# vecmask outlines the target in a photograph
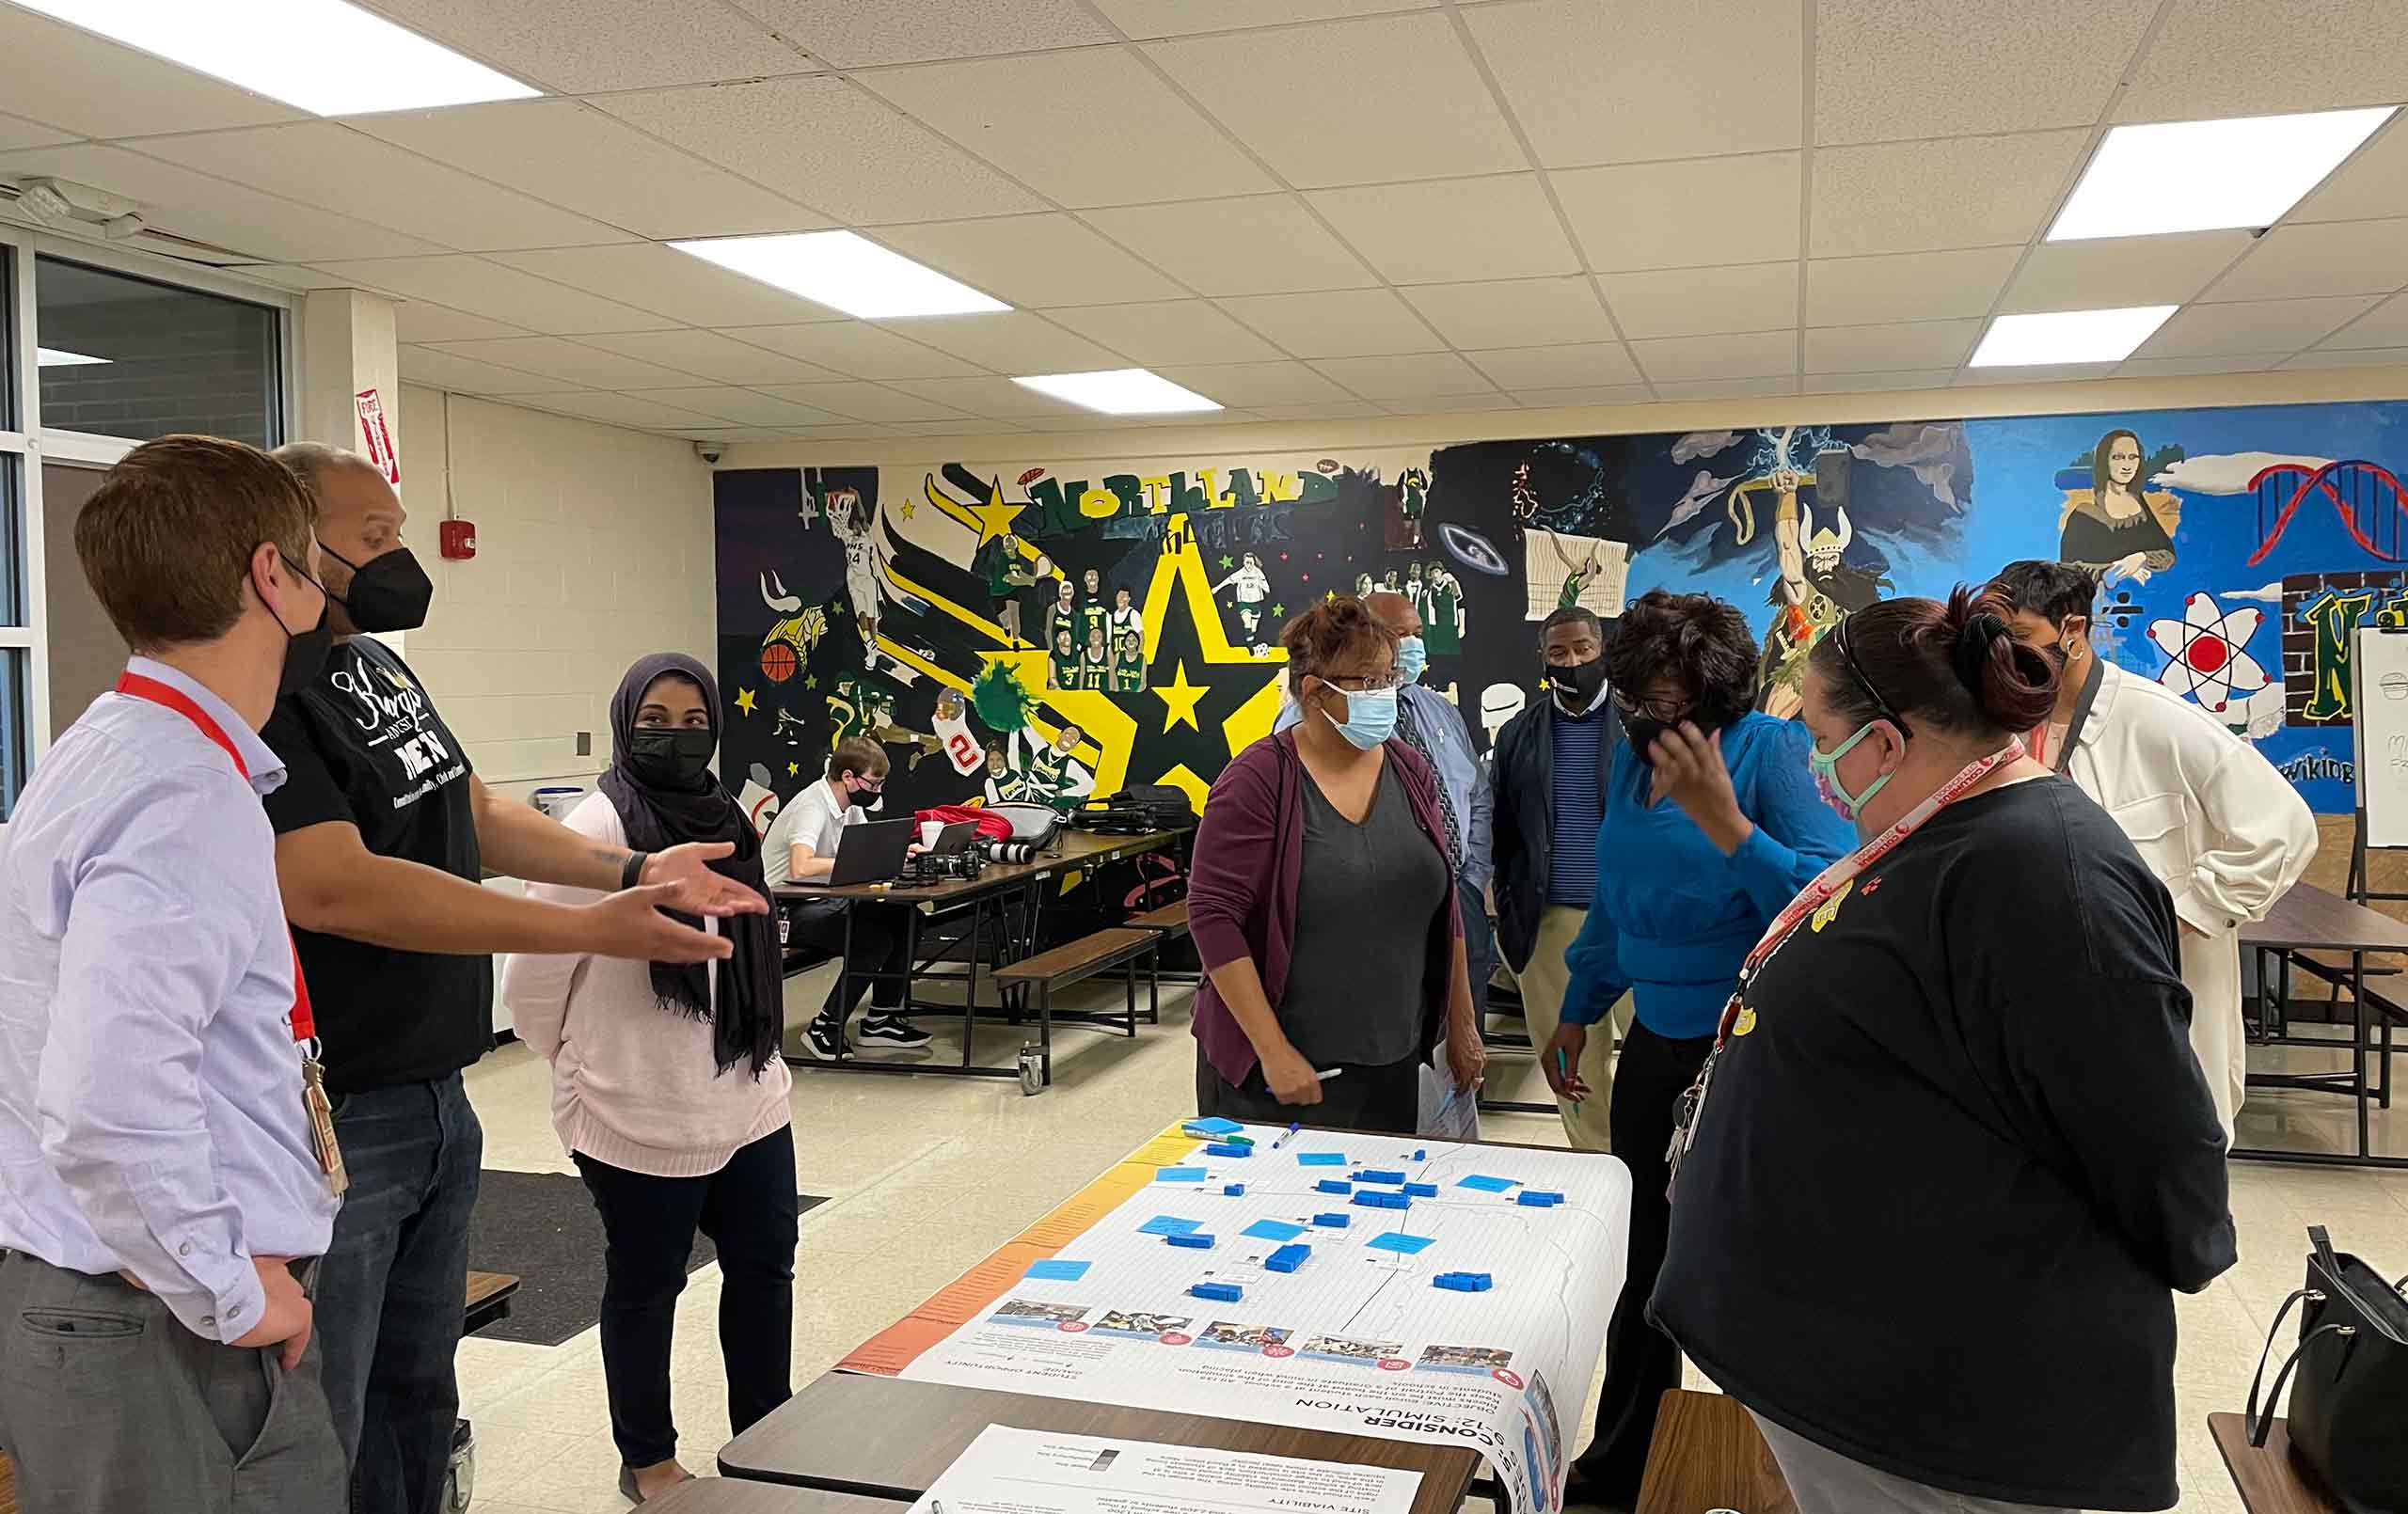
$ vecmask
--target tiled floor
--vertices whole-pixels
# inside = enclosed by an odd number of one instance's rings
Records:
[[[1166,994],[1164,1021],[1133,1042],[1081,1030],[1057,1034],[1056,1086],[1030,1099],[1013,1082],[797,1072],[793,1110],[800,1189],[833,1200],[804,1217],[798,1268],[795,1373],[801,1385],[1172,1119],[1193,1112],[1193,1056],[1183,991]],[[2233,1201],[2242,1238],[2242,1264],[2200,1296],[2178,1300],[2183,1341],[2178,1369],[2185,1514],[2237,1514],[2240,1506],[2203,1426],[2210,1410],[2239,1410],[2273,1311],[2300,1280],[2305,1223],[2330,1224],[2339,1243],[2408,1269],[2408,1175],[2242,1163],[2233,1166]],[[478,1438],[476,1507],[480,1514],[595,1514],[621,1509],[595,1333],[591,1330],[557,1348],[468,1339],[459,1354],[464,1401]],[[549,1127],[547,1070],[526,1049],[511,1046],[471,1071],[468,1087],[485,1128],[488,1166],[526,1171],[571,1171]],[[686,1465],[704,1473],[728,1432],[713,1324],[720,1284],[715,1267],[694,1275],[682,1301],[673,1374]],[[2283,1114],[2256,1115],[2243,1139],[2268,1138],[2280,1121],[2295,1134],[2328,1135],[2338,1101],[2288,1095]],[[1552,1117],[1494,1116],[1484,1123],[1490,1137],[1559,1144],[1561,1128]],[[1497,1063],[1498,1085],[1528,1080],[1518,1097],[1543,1097],[1527,1058]],[[2408,1107],[2384,1120],[2408,1135]],[[999,1034],[990,1059],[1007,1056],[1009,1040]],[[815,987],[808,978],[794,985],[796,1002]]]

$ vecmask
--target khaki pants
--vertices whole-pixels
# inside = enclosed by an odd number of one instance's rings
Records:
[[[1585,923],[1586,909],[1548,906],[1539,919],[1532,956],[1518,977],[1529,1034],[1542,1057],[1557,1031],[1570,979],[1563,955]],[[1588,1098],[1577,1103],[1560,1098],[1557,1105],[1569,1140],[1575,1147],[1602,1152],[1610,1150],[1611,1060],[1614,1045],[1631,1023],[1631,1001],[1626,994],[1602,1022],[1591,1028],[1585,1050],[1575,1071],[1591,1091]]]

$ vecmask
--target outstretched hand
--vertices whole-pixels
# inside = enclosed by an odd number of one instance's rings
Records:
[[[768,903],[758,892],[711,869],[708,864],[733,854],[732,843],[689,843],[653,854],[645,865],[641,879],[642,884],[670,886],[665,907],[683,913],[712,917],[768,912]]]

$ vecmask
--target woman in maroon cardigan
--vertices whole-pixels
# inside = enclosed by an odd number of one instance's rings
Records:
[[[1291,731],[1258,741],[1223,771],[1207,802],[1194,846],[1189,894],[1191,930],[1209,976],[1195,1001],[1198,1113],[1274,1125],[1310,1117],[1315,1124],[1412,1135],[1418,1120],[1418,1070],[1443,1036],[1458,1088],[1476,1087],[1484,1055],[1473,1020],[1446,823],[1434,774],[1404,739],[1392,739],[1398,710],[1395,639],[1355,598],[1330,599],[1293,620],[1283,634],[1291,687],[1306,718]]]

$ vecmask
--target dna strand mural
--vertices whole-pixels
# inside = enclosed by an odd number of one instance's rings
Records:
[[[2273,551],[2297,512],[2315,495],[2329,502],[2353,539],[2370,556],[2391,562],[2408,561],[2408,503],[2398,477],[2379,464],[2362,460],[2328,462],[2312,468],[2297,463],[2274,464],[2253,476],[2250,485],[2257,501],[2260,544],[2246,563],[2257,567]]]

